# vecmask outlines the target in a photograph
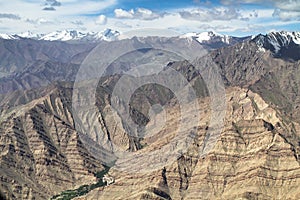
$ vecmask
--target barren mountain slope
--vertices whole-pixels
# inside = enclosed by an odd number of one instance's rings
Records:
[[[41,60],[29,59],[28,64],[18,72],[8,70],[10,75],[0,79],[1,86],[0,111],[0,194],[9,199],[43,199],[52,197],[66,190],[73,194],[83,188],[88,188],[79,199],[296,199],[300,195],[299,190],[300,171],[299,164],[300,139],[299,120],[299,61],[283,58],[258,44],[255,39],[212,51],[196,60],[194,64],[202,67],[200,70],[186,61],[167,63],[165,69],[172,68],[181,73],[193,88],[197,96],[197,108],[189,104],[184,105],[185,110],[180,110],[180,101],[168,88],[154,84],[147,84],[137,89],[132,95],[130,101],[130,116],[139,128],[149,130],[150,136],[135,137],[129,133],[121,118],[120,113],[112,111],[114,101],[124,104],[120,99],[111,100],[113,90],[123,73],[114,74],[109,71],[99,82],[95,96],[97,111],[82,110],[74,114],[72,107],[73,81],[78,70],[80,61],[88,51],[87,47],[82,49],[71,51],[66,61]],[[226,87],[225,109],[226,113],[223,129],[217,129],[215,124],[211,123],[212,101],[206,84],[205,69],[213,69],[215,65]],[[83,137],[84,133],[75,127],[75,117],[82,117],[83,123],[95,128],[88,134],[100,144]],[[177,136],[186,136],[190,139],[183,151],[166,152],[165,147],[171,144],[171,149],[182,145],[175,142]],[[108,171],[108,175],[115,179],[114,184],[103,187],[98,175]],[[208,154],[202,155],[207,144],[207,138],[212,138],[211,144],[216,143]],[[125,61],[118,65],[110,65],[116,70],[129,70]],[[109,170],[105,165],[107,161],[107,154],[115,163]],[[152,112],[153,106],[162,105],[165,111]],[[199,123],[193,123],[196,115],[200,115]],[[93,92],[91,88],[87,87],[86,94]],[[165,126],[157,133],[161,123]],[[173,162],[163,162],[174,157]],[[210,130],[214,130],[215,135],[210,135]],[[144,41],[160,40],[151,38]],[[181,124],[184,131],[179,132]],[[99,139],[98,131],[103,133]],[[139,54],[148,53],[148,49]],[[95,157],[95,148],[99,153]],[[125,154],[116,154],[117,150]],[[163,124],[166,116],[167,122]]]
[[[104,188],[94,190],[85,196],[76,199],[275,199],[296,199],[300,195],[298,186],[300,181],[300,167],[292,145],[289,144],[284,136],[288,132],[291,125],[287,123],[280,117],[281,113],[273,109],[258,95],[248,90],[235,87],[227,89],[227,112],[224,128],[213,149],[205,157],[201,156],[203,141],[207,132],[206,124],[210,119],[204,114],[208,109],[209,103],[207,99],[202,102],[199,111],[203,117],[196,128],[197,137],[187,152],[183,154],[176,162],[153,172],[133,173],[111,169],[109,175],[115,178],[115,183]],[[161,130],[165,135],[159,140],[136,153],[142,157],[164,143],[160,140],[168,139],[167,135],[172,135],[177,129]],[[128,165],[135,168],[134,160],[128,160]],[[144,160],[145,165],[152,162],[159,162],[159,160],[150,161]],[[175,115],[170,118],[176,121],[179,115]],[[191,114],[186,116],[192,118],[193,112],[187,111]],[[298,123],[293,123],[295,127],[299,127]]]

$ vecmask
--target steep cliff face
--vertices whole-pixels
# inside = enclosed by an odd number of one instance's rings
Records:
[[[290,124],[281,118],[281,113],[270,106],[257,94],[245,89],[235,88],[227,88],[227,114],[225,120],[225,125],[213,149],[205,156],[201,156],[201,151],[204,139],[208,129],[205,124],[210,120],[206,117],[200,120],[199,125],[196,129],[197,137],[186,153],[179,157],[177,161],[153,172],[143,173],[130,173],[112,169],[110,173],[115,179],[115,183],[104,188],[95,190],[83,197],[76,199],[275,199],[296,199],[300,195],[298,186],[300,182],[300,169],[298,157],[293,145],[288,142],[284,135],[288,133],[291,125],[298,127],[297,123]],[[209,109],[207,100],[202,103],[200,112],[204,112]],[[141,150],[144,154],[154,150],[149,146]],[[150,144],[157,147],[164,142]]]
[[[11,110],[7,110],[7,113],[2,113],[0,131],[1,155],[0,159],[1,165],[1,189],[9,199],[44,199],[64,190],[87,183],[95,181],[94,173],[103,169],[100,161],[91,156],[82,143],[74,127],[72,116],[69,108],[66,102],[70,102],[70,96],[62,93],[63,91],[54,88],[48,95]],[[70,89],[65,89],[64,92],[70,92]]]
[[[294,150],[294,146],[288,143],[284,135],[289,133],[288,127],[292,124],[286,124],[280,116],[280,112],[276,111],[262,100],[260,96],[249,91],[243,90],[233,90],[228,95],[229,100],[225,127],[213,151],[211,151],[207,157],[199,160],[194,170],[190,179],[190,184],[185,197],[187,199],[234,199],[238,198],[243,199],[295,199],[300,195],[297,189],[299,182],[299,174],[300,170],[298,157]]]

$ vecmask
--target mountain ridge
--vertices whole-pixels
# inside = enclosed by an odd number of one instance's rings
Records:
[[[120,32],[110,29],[107,28],[102,31],[98,32],[83,32],[75,30],[66,30],[56,31],[44,34],[36,34],[32,32],[29,31],[18,34],[3,34],[5,33],[0,34],[0,38],[3,39],[8,40],[12,40],[29,39],[47,41],[75,41],[94,42],[103,40],[106,41],[112,41],[117,39],[117,38],[120,34]]]
[[[199,101],[199,109],[183,110],[186,115],[182,120],[187,131],[192,131],[195,136],[194,141],[178,160],[150,173],[140,174],[131,174],[112,167],[108,174],[115,179],[115,184],[93,190],[85,196],[76,199],[193,199],[259,199],[284,198],[295,199],[299,198],[300,168],[300,119],[300,78],[299,61],[288,62],[280,53],[268,49],[261,51],[257,42],[259,38],[255,38],[232,45],[228,44],[216,49],[211,48],[202,56],[198,54],[196,65],[209,67],[215,64],[223,80],[226,91],[226,102],[227,106],[224,129],[216,140],[216,145],[206,157],[199,157],[199,153],[205,144],[204,141],[213,125],[209,123],[210,109],[209,95],[202,77],[203,72],[185,61],[167,63],[166,69],[171,68],[181,73],[194,89]],[[0,40],[2,64],[2,70],[10,74],[0,78],[4,98],[0,100],[0,180],[0,192],[9,199],[46,199],[65,190],[69,192],[81,185],[92,184],[97,180],[94,174],[103,170],[103,158],[91,155],[93,145],[85,145],[79,131],[75,127],[75,116],[71,109],[73,98],[72,94],[74,77],[82,60],[98,44],[72,43],[57,41],[41,41],[29,40]],[[96,98],[97,113],[92,113],[84,109],[74,114],[83,118],[83,123],[93,126],[100,122],[95,131],[103,131],[101,143],[113,144],[123,151],[142,156],[132,163],[130,156],[122,161],[124,167],[135,168],[138,162],[147,165],[149,161],[142,155],[162,147],[175,137],[180,116],[178,103],[170,91],[157,85],[145,85],[132,94],[130,116],[139,126],[149,128],[156,121],[164,121],[164,113],[167,117],[167,124],[158,134],[138,140],[131,136],[123,125],[119,114],[112,112],[113,105],[111,99],[114,86],[123,77],[113,74],[108,70],[107,75],[100,81],[95,94]],[[120,69],[129,70],[134,61],[127,55],[128,63],[121,60],[110,66],[115,70]],[[165,112],[157,113],[151,118],[149,112],[157,103],[166,108]],[[194,116],[194,111],[202,114],[198,125],[187,122]],[[161,40],[154,38],[145,38],[139,42],[146,43],[154,39],[159,45]],[[222,37],[213,33],[207,33],[201,38],[204,43],[205,36]],[[137,57],[146,57],[148,51],[140,51]],[[103,42],[100,46],[103,50],[112,43]],[[119,47],[127,47],[127,43],[122,46],[122,41],[115,41]],[[5,71],[4,66],[17,65],[21,67],[9,68]],[[87,87],[86,94],[92,93],[91,87]],[[196,39],[192,33],[187,39]],[[4,58],[10,61],[20,61],[4,63]],[[291,47],[300,45],[291,42]],[[203,47],[211,45],[207,42]],[[289,45],[281,48],[288,49]],[[120,99],[115,99],[122,104]]]
[[[230,46],[247,41],[254,41],[261,51],[271,51],[275,57],[281,57],[287,60],[300,60],[300,55],[296,53],[300,48],[300,32],[292,31],[278,31],[270,32],[266,34],[261,34],[249,36],[239,37],[222,34],[212,31],[196,33],[198,32],[192,32],[183,34],[176,36],[179,38],[184,38],[192,40],[195,40],[201,44],[209,49],[217,49],[223,47]],[[0,33],[0,39],[7,40],[18,40],[31,39],[37,41],[62,42],[89,43],[97,43],[103,41],[111,42],[112,41],[121,40],[122,33],[118,31],[107,28],[102,31],[98,32],[83,32],[76,30],[64,30],[43,34],[37,34],[29,31],[18,34],[8,34]]]
[[[296,31],[291,32],[285,31],[281,31],[277,32],[271,32],[265,35],[260,34],[256,36],[253,40],[260,48],[271,51],[275,57],[277,57],[289,60],[299,60],[300,58],[299,52],[300,48],[300,32],[294,32]]]

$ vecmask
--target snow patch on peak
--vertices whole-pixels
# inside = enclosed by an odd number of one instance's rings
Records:
[[[222,37],[222,41],[227,44],[230,44],[230,41],[231,37],[227,35],[225,35]]]
[[[281,31],[279,32],[271,32],[265,35],[259,35],[255,38],[253,39],[257,44],[260,48],[261,47],[268,49],[277,53],[284,47],[287,47],[292,44],[300,45],[300,32],[293,32]]]
[[[67,30],[62,30],[64,31],[58,31],[47,34],[41,37],[40,40],[55,41],[62,41],[77,40],[86,35],[78,31],[72,30],[71,31]]]
[[[230,41],[231,37],[229,36],[220,34],[213,31],[208,31],[210,32],[194,33],[196,32],[188,33],[185,34],[179,37],[184,38],[192,38],[196,39],[199,43],[204,43],[212,40],[217,39],[224,43],[229,44],[230,44]]]
[[[201,43],[204,41],[208,41],[211,40],[214,35],[214,33],[212,32],[205,32],[201,33],[197,35],[196,34],[197,40],[198,41]]]
[[[293,32],[282,31],[278,32],[272,32],[267,34],[267,38],[269,35],[269,37],[274,39],[275,40],[282,40],[280,41],[284,44],[289,44],[290,42],[294,42],[296,44],[300,44],[300,32]]]
[[[73,30],[69,31],[67,30],[54,32],[46,35],[40,38],[40,40],[57,41],[84,41],[95,42],[101,40],[110,41],[117,40],[120,33],[117,31],[116,31],[109,29],[105,29],[104,31],[100,32],[89,32],[85,33]]]
[[[120,35],[120,32],[110,29],[105,29],[104,31],[97,33],[96,32],[96,36],[99,40],[100,39],[107,41],[112,41],[117,40],[119,35]]]
[[[23,32],[19,34],[16,34],[16,36],[23,38],[27,38],[38,39],[43,36],[43,35],[32,33],[34,32],[28,31],[27,32]]]
[[[3,39],[7,40],[11,40],[20,39],[14,36],[15,35],[5,34],[1,34],[0,32],[0,38]]]
[[[294,43],[300,45],[300,32],[286,32],[287,37],[290,37]]]
[[[113,41],[118,39],[118,37],[120,34],[119,32],[111,29],[105,29],[104,31],[100,32],[82,32],[74,30],[67,30],[57,31],[46,34],[36,34],[29,31],[18,34],[11,35],[7,34],[0,34],[0,38],[8,40],[23,39],[29,38],[31,39],[49,41],[64,41],[93,42],[97,42],[101,40],[109,41]]]
[[[300,60],[299,49],[300,51],[300,32],[293,32],[282,31],[278,32],[271,32],[265,35],[260,34],[255,38],[251,41],[255,42],[259,50],[263,50],[262,49],[270,51],[274,56],[280,58],[284,59],[297,61]]]

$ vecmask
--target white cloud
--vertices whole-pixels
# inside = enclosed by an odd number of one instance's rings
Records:
[[[152,20],[157,19],[164,16],[166,14],[164,13],[157,13],[152,11],[148,9],[143,8],[139,8],[135,10],[132,9],[128,11],[121,9],[116,9],[114,10],[115,16],[116,18],[125,19],[133,19],[148,20]]]
[[[120,18],[129,18],[127,19],[133,18],[134,14],[134,12],[132,8],[130,11],[128,11],[121,9],[116,9],[114,10],[115,16],[115,17]]]
[[[223,5],[228,5],[237,4],[244,3],[248,4],[255,3],[260,3],[268,1],[271,1],[269,0],[221,0],[221,3],[225,4]]]
[[[256,10],[244,8],[238,11],[236,4],[245,2],[250,3],[260,3],[264,1],[260,0],[223,0],[223,2],[235,6],[221,6],[217,8],[210,6],[200,6],[192,8],[179,9],[168,10],[168,13],[161,13],[143,8],[123,10],[125,9],[115,9],[112,17],[98,14],[111,7],[117,5],[117,0],[87,0],[83,2],[78,0],[15,0],[13,1],[0,1],[0,32],[11,33],[16,33],[23,32],[28,30],[39,33],[45,33],[58,30],[69,29],[77,29],[91,31],[101,31],[108,27],[117,30],[121,32],[125,32],[139,28],[170,29],[177,30],[181,33],[188,32],[198,32],[210,30],[214,30],[218,32],[243,32],[251,34],[254,32],[262,32],[279,27],[297,23],[299,6],[297,7],[299,1],[286,0],[285,2],[291,1],[291,4],[287,3],[284,4],[282,0],[273,1],[267,0],[270,5],[276,5],[277,10],[274,13],[274,8],[266,9],[255,8]],[[52,6],[56,4],[54,11],[44,11],[43,8]],[[16,18],[13,22],[11,18]],[[48,2],[47,6],[44,2]]]
[[[71,23],[77,20],[82,22],[81,29],[85,28],[85,26],[94,26],[94,30],[98,28],[100,32],[103,27],[99,26],[95,26],[96,17],[85,16],[87,15],[99,13],[108,8],[116,4],[118,0],[103,0],[99,1],[91,0],[86,0],[83,2],[79,0],[49,0],[45,1],[37,0],[15,0],[13,1],[0,1],[0,13],[14,14],[2,19],[1,28],[0,32],[12,33],[16,33],[25,31],[30,30],[40,32],[49,32],[57,30],[68,29],[74,29],[78,27],[78,24]],[[13,15],[18,16],[19,20],[12,24],[8,17],[14,17]],[[51,11],[42,10],[49,7]],[[46,22],[41,21],[43,18]]]
[[[217,31],[217,32],[220,31],[224,31],[233,29],[233,27],[231,26],[219,24],[217,25],[201,24],[201,25],[197,27],[201,30],[210,31],[210,30]]]
[[[19,20],[21,19],[20,16],[14,14],[8,13],[10,14],[6,13],[0,13],[0,18],[4,18],[8,19]]]
[[[98,16],[98,17],[96,21],[96,24],[100,25],[104,25],[107,24],[107,17],[105,15],[102,15]]]
[[[152,12],[151,10],[146,9],[142,8],[138,8],[135,14],[135,16],[141,19],[146,20],[151,20],[159,18],[164,16],[165,14],[166,13],[161,14]]]
[[[81,26],[85,24],[80,20],[74,20],[76,21],[72,21],[71,23],[77,25],[77,26]]]
[[[54,11],[57,10],[53,7],[44,7],[43,10],[48,11]]]
[[[190,10],[186,10],[179,12],[179,13],[182,18],[190,20],[202,21],[225,20],[223,21],[238,19],[242,20],[246,20],[248,18],[243,17],[241,13],[237,10],[233,8],[222,8],[204,9],[199,8],[197,9]]]
[[[46,0],[45,3],[46,6],[50,6],[53,7],[57,6],[61,6],[61,2],[60,2],[56,0]]]
[[[119,28],[128,28],[126,29],[132,28],[132,26],[120,21],[118,21],[114,23],[115,26]]]
[[[26,19],[26,22],[36,25],[49,24],[54,24],[54,22],[46,19],[44,18],[39,18],[35,19],[34,20],[32,19]]]
[[[63,3],[63,1],[61,6],[56,8],[57,12],[59,12],[60,15],[67,15],[94,14],[107,8],[111,6],[116,4],[118,2],[115,0],[105,0],[101,1],[85,0],[84,2],[78,0],[68,3]]]
[[[257,4],[261,4],[263,5],[268,4],[275,7],[274,14],[273,16],[278,17],[283,20],[286,21],[292,20],[296,20],[300,21],[300,0],[222,0],[221,2],[226,5],[235,5],[240,3],[249,4],[253,4],[253,3]]]
[[[19,0],[15,0],[13,1],[5,1],[5,3],[0,3],[0,13],[15,13],[19,14],[22,18],[29,18],[33,19],[38,17],[53,18],[61,19],[63,17],[77,16],[80,15],[94,14],[98,13],[103,10],[116,4],[118,0],[101,0],[103,1],[86,0],[83,2],[79,0],[61,0],[61,6],[55,6],[55,11],[56,12],[47,12],[42,9],[45,8],[50,8],[50,7],[54,8],[54,7],[50,5],[58,5],[57,1],[52,0],[48,1],[48,5],[42,4],[40,0],[25,0],[27,1]]]
[[[299,20],[300,22],[300,12],[294,11],[288,11],[284,10],[276,9],[273,14],[274,17],[278,17],[282,20],[285,21],[289,21],[293,19]]]

